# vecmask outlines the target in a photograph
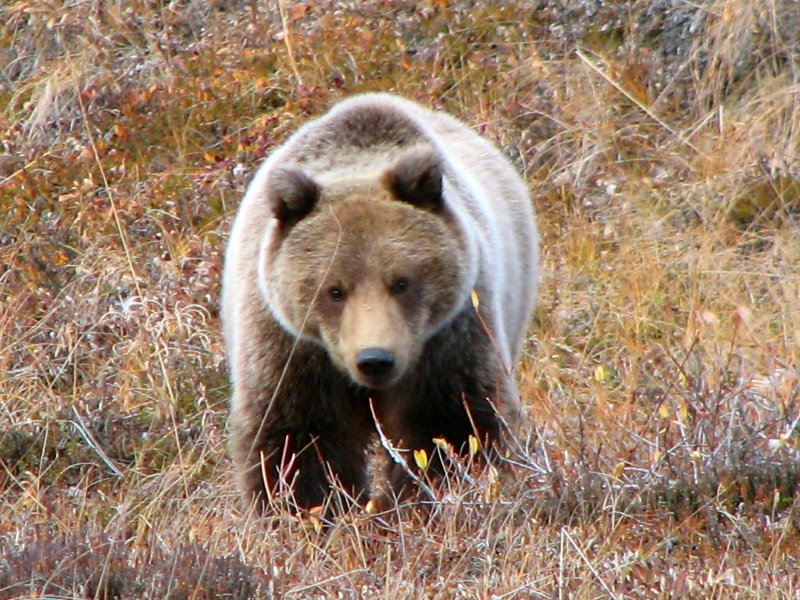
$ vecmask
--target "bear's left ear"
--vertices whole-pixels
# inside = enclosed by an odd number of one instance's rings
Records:
[[[384,173],[381,180],[384,186],[398,199],[419,207],[430,210],[437,211],[443,206],[442,169],[440,159],[432,147],[414,149],[403,154],[391,168]]]
[[[277,169],[269,175],[267,182],[267,199],[274,216],[285,225],[293,225],[298,222],[312,210],[319,199],[320,189],[318,184],[301,170],[295,167],[285,167]]]

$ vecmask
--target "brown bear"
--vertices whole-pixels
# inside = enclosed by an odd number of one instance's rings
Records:
[[[276,490],[289,491],[295,507],[308,508],[324,504],[335,485],[363,504],[369,497],[368,448],[378,426],[399,452],[422,449],[434,457],[433,438],[443,438],[462,451],[472,434],[490,447],[501,444],[506,432],[519,424],[521,409],[513,374],[537,293],[538,235],[527,185],[497,149],[455,118],[390,94],[366,94],[343,101],[325,115],[304,125],[263,163],[250,185],[235,220],[225,259],[222,316],[233,387],[231,423],[232,451],[243,491],[263,508]],[[390,493],[406,495],[411,487],[407,469],[391,462],[387,474]],[[434,461],[427,467],[435,473],[442,466]]]

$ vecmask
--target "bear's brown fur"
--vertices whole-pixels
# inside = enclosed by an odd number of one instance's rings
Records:
[[[239,210],[226,254],[222,310],[234,392],[231,419],[233,457],[240,473],[242,489],[263,508],[267,495],[281,488],[290,490],[297,507],[322,505],[335,483],[362,503],[369,498],[366,448],[377,430],[369,406],[372,401],[381,429],[399,450],[424,449],[433,456],[433,438],[442,437],[461,449],[473,432],[491,445],[500,443],[504,423],[514,429],[521,411],[513,375],[536,294],[538,271],[538,239],[529,195],[519,175],[494,147],[456,119],[391,95],[373,94],[347,99],[322,118],[307,123],[264,163],[251,184]],[[394,463],[387,474],[391,491],[404,494],[410,487],[406,471]],[[473,307],[473,292],[481,304]]]

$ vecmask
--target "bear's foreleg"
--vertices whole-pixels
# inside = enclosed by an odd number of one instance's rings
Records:
[[[442,463],[442,454],[432,439],[439,438],[445,439],[460,456],[467,456],[470,450],[470,436],[475,437],[481,449],[479,456],[495,463],[511,435],[515,434],[520,421],[520,404],[513,376],[495,353],[488,349],[481,324],[469,312],[427,343],[422,359],[415,369],[382,403],[382,416],[387,434],[406,454],[408,467],[394,463],[389,465],[387,475],[391,492],[399,497],[408,497],[416,487],[407,469],[419,470],[411,453],[415,450],[425,450],[428,460],[424,475],[435,481],[447,473],[447,465]],[[452,342],[459,339],[459,347],[455,352]]]
[[[295,355],[298,367],[281,374],[280,385],[241,385],[237,387],[231,417],[232,439],[232,454],[240,475],[240,487],[262,512],[271,510],[276,502],[287,502],[290,510],[307,509],[322,505],[335,510],[337,506],[326,504],[333,491],[339,490],[357,502],[366,503],[369,494],[366,449],[373,431],[365,403],[356,389],[335,373],[319,377],[321,366],[303,371],[299,366],[317,362],[316,358],[300,352]]]

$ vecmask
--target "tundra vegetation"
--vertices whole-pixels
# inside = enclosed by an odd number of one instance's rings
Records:
[[[596,0],[361,2],[11,1],[0,9],[0,598],[318,598],[337,597],[520,598],[795,598],[800,592],[800,12],[793,0]],[[229,391],[218,318],[221,257],[232,217],[255,166],[289,133],[348,93],[390,90],[458,115],[512,156],[530,184],[542,231],[543,271],[540,300],[520,369],[520,391],[530,416],[530,431],[499,473],[465,462],[437,489],[435,502],[382,515],[356,509],[324,524],[317,515],[280,513],[259,521],[244,512],[231,475],[226,428]]]

